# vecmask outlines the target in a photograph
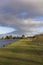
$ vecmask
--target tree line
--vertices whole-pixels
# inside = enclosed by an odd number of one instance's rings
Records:
[[[8,36],[0,38],[1,39],[21,39],[26,38],[25,35],[20,36],[22,37],[18,36],[14,36],[10,35],[11,36]]]

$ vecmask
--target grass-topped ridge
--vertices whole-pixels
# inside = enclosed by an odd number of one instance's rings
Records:
[[[43,45],[42,45],[37,42],[28,41],[27,39],[23,39],[21,40],[17,41],[19,42],[12,43],[12,44],[0,49],[0,65],[43,65]]]

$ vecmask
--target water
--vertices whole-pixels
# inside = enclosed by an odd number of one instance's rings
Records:
[[[6,46],[14,42],[19,41],[16,39],[14,40],[0,40],[0,48],[3,48],[1,47]]]

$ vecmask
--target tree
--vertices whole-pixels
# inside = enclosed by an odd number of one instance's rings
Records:
[[[9,39],[13,39],[12,34],[11,36],[10,34]]]
[[[9,36],[6,36],[5,39],[9,39]]]
[[[25,35],[22,35],[22,39],[25,38]]]

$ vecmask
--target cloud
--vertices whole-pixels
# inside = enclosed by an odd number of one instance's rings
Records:
[[[43,0],[0,0],[0,7],[3,8],[8,9],[6,8],[10,9],[9,8],[14,11],[14,15],[15,14],[25,11],[23,12],[28,12],[30,17],[31,16],[43,15]],[[7,9],[7,11],[8,11],[8,10]]]
[[[16,29],[16,32],[13,33],[18,34],[22,35],[21,34],[29,35],[30,33],[33,34],[40,33],[39,28],[40,30],[42,26],[43,28],[43,20],[38,20],[37,16],[38,17],[43,17],[43,0],[0,0],[0,25],[5,26],[10,26]],[[35,20],[35,18],[36,18],[36,19]],[[42,30],[42,32],[43,32],[43,31]]]
[[[6,27],[2,26],[4,27],[0,26],[0,34],[5,34],[10,33],[14,31],[16,31],[16,30],[10,27]]]

